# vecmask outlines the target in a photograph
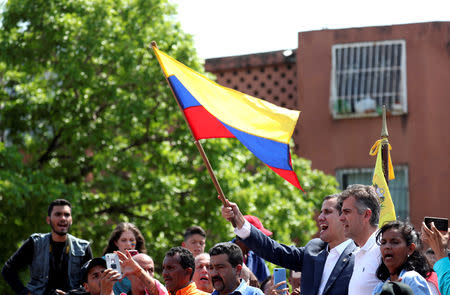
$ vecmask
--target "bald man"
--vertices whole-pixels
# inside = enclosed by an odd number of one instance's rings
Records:
[[[168,295],[168,291],[158,280],[154,278],[154,263],[152,258],[146,254],[140,253],[132,257],[128,252],[125,256],[122,252],[116,252],[119,256],[121,260],[121,265],[123,274],[128,277],[131,283],[131,291],[133,295],[145,295],[149,294],[154,295]]]

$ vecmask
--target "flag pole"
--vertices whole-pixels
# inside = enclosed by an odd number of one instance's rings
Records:
[[[174,91],[165,74],[164,75],[165,77],[170,89],[171,89],[173,96],[179,107],[185,121],[190,131],[192,136],[194,139],[194,143],[196,146],[204,162],[210,176],[219,196],[219,198],[224,206],[227,205],[228,201],[225,196],[220,185],[214,172],[211,166],[207,156],[204,151],[203,147],[200,141],[196,140],[193,131],[179,102],[175,95]],[[158,48],[156,42],[152,40],[151,44],[152,48]]]
[[[384,104],[382,107],[382,123],[381,138],[383,139],[381,143],[381,151],[383,172],[386,182],[387,185],[389,185],[389,165],[388,160],[389,145],[388,138],[389,136],[387,128],[386,111],[386,107]]]

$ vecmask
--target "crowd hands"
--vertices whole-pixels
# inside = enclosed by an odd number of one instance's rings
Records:
[[[239,293],[243,295],[369,294],[434,294],[450,295],[449,231],[440,232],[433,223],[428,227],[423,223],[419,233],[409,222],[393,221],[385,224],[379,228],[380,205],[375,191],[372,186],[352,185],[341,193],[325,197],[318,217],[319,237],[308,242],[304,247],[288,246],[271,239],[272,232],[266,229],[257,217],[241,213],[237,204],[226,201],[221,210],[222,216],[233,225],[236,238],[229,242],[218,243],[205,254],[206,232],[196,225],[185,230],[183,245],[169,249],[165,256],[162,267],[163,284],[154,277],[155,264],[147,252],[143,236],[137,227],[130,223],[120,223],[112,233],[102,257],[93,258],[89,243],[68,234],[72,222],[71,203],[60,198],[49,205],[47,220],[52,232],[45,234],[34,234],[12,255],[2,268],[3,277],[17,294],[40,294],[145,295],[225,295]],[[286,281],[275,282],[264,261],[269,262],[289,270],[289,286]],[[24,286],[17,273],[26,266],[30,267],[30,282]],[[108,267],[105,257],[112,253],[116,254],[120,267]]]
[[[83,294],[102,295],[122,294],[144,295],[206,295],[214,292],[218,295],[225,295],[237,289],[244,295],[263,295],[262,290],[251,286],[259,286],[260,281],[245,263],[243,259],[261,268],[256,273],[265,277],[270,274],[263,260],[253,256],[248,249],[242,249],[233,242],[218,243],[205,254],[205,246],[206,232],[200,227],[195,225],[185,230],[182,246],[175,246],[166,252],[163,262],[161,276],[165,282],[159,282],[154,276],[155,266],[152,258],[148,255],[143,235],[135,225],[125,222],[118,224],[111,234],[101,257],[93,257],[89,242],[70,235],[69,230],[72,224],[72,206],[67,200],[57,199],[49,205],[46,219],[51,229],[51,233],[41,234],[32,234],[20,248],[7,260],[2,269],[2,276],[16,294],[42,294],[79,295]],[[30,281],[24,286],[19,273],[28,266],[30,270]]]

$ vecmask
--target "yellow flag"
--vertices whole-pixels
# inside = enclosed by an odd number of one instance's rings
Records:
[[[381,209],[379,223],[379,227],[390,221],[396,220],[395,208],[390,194],[388,186],[385,179],[382,167],[381,146],[381,139],[372,148],[370,154],[373,155],[377,154],[376,163],[372,183],[375,189],[380,200],[380,205]],[[392,164],[390,164],[389,170],[392,170],[392,174],[390,173],[389,179],[393,179],[393,173]]]

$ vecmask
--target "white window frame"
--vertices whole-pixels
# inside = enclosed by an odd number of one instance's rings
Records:
[[[405,192],[404,208],[401,208],[406,212],[406,216],[399,216],[403,219],[409,220],[410,212],[410,207],[409,184],[409,173],[407,165],[396,165],[394,168],[396,174],[404,174],[405,178],[405,182],[404,184],[407,188]],[[345,168],[341,169],[336,169],[336,178],[339,183],[339,188],[342,190],[346,189],[343,186],[343,181],[344,175],[353,174],[368,174],[373,175],[374,168]],[[372,177],[370,177],[370,183],[362,183],[360,184],[371,185],[372,183]],[[396,211],[397,216],[400,214]],[[396,180],[394,178],[391,182]],[[391,194],[392,196],[392,191]]]
[[[334,119],[348,118],[375,117],[381,114],[381,102],[377,102],[386,96],[399,97],[399,102],[387,107],[388,112],[394,115],[399,115],[407,113],[407,97],[406,54],[406,40],[388,40],[386,41],[379,41],[339,44],[333,45],[331,49],[332,57],[332,65],[330,87],[330,112]],[[397,91],[393,91],[383,92],[383,83],[385,78],[390,81],[391,74],[398,71],[400,69],[400,80]],[[391,52],[387,49],[397,45],[401,45],[401,57],[399,66],[391,64],[397,57],[396,55],[392,56]],[[360,102],[359,104],[363,108],[368,107],[367,111],[353,112],[350,107],[353,99],[353,110],[356,101]],[[344,59],[347,59],[347,66],[341,66],[340,61],[337,57],[337,50],[343,50]],[[367,61],[373,62],[372,57],[378,60],[379,52],[381,53],[380,60],[382,64],[378,66],[372,65],[366,65]],[[338,97],[338,86],[342,86],[346,87],[346,93],[353,93]],[[345,75],[350,76],[347,83],[339,83],[338,76],[341,78]],[[370,79],[358,79],[361,74],[371,75]],[[357,52],[351,56],[353,57],[347,58],[349,51]],[[360,52],[364,52],[365,58],[360,58]],[[372,108],[373,102],[375,102],[375,109]],[[380,83],[377,84],[378,75]],[[382,48],[375,51],[374,48]],[[394,80],[393,85],[397,85]],[[352,62],[355,66],[351,67]]]

